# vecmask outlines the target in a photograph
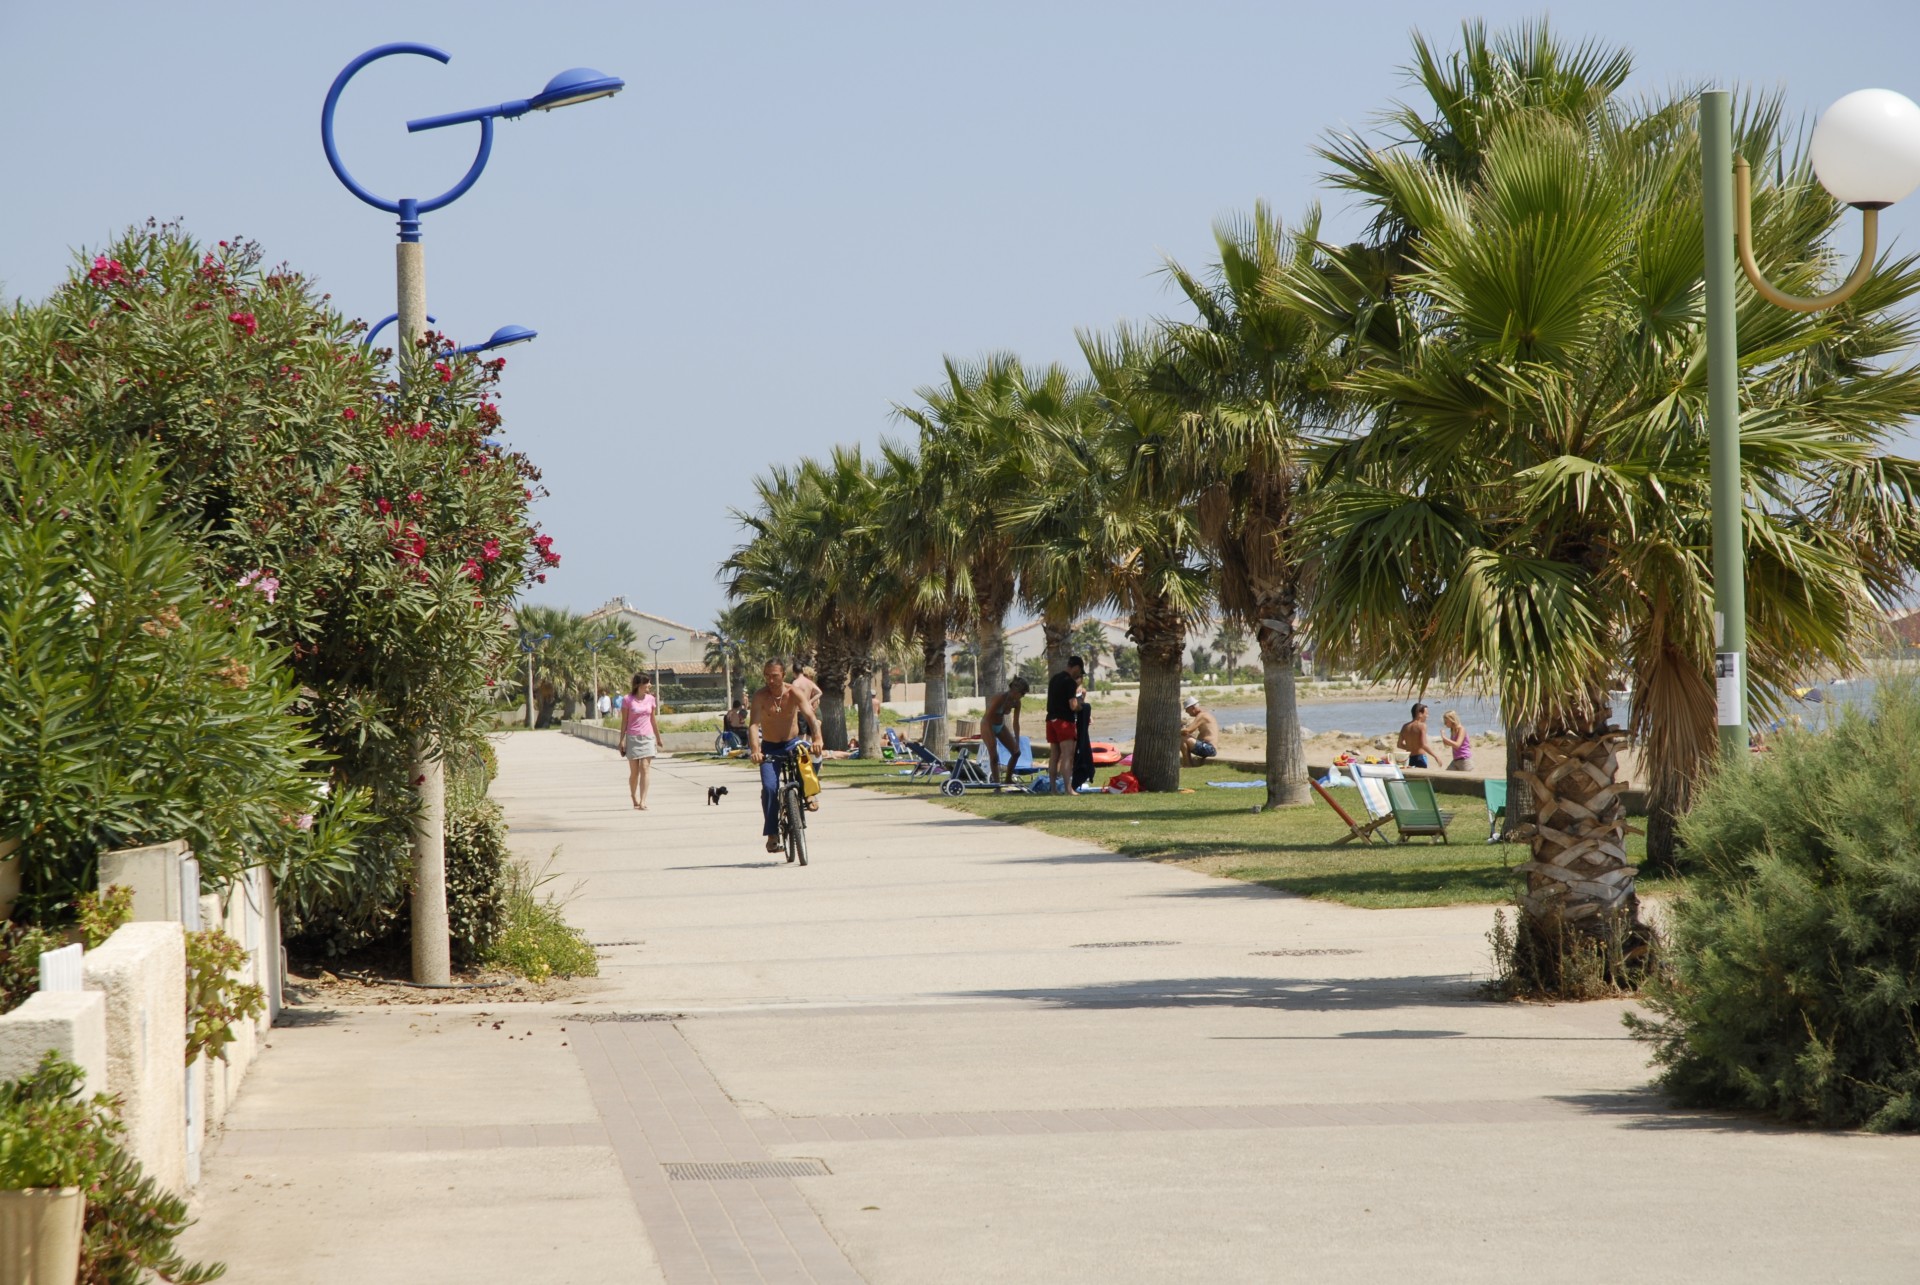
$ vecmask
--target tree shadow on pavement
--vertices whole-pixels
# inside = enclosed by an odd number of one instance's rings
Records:
[[[1298,1011],[1359,1011],[1488,1003],[1481,996],[1481,982],[1467,974],[1358,979],[1242,977],[1177,978],[1092,984],[1066,987],[1043,987],[960,992],[971,998],[1020,999],[1069,1009],[1251,1007]]]
[[[1609,1118],[1623,1128],[1658,1131],[1683,1130],[1729,1133],[1805,1134],[1817,1136],[1846,1135],[1848,1131],[1802,1127],[1759,1116],[1732,1112],[1681,1107],[1655,1088],[1571,1095],[1550,1095],[1550,1099],[1595,1116]]]

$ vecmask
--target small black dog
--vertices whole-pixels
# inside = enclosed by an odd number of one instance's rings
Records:
[[[728,794],[728,787],[721,786],[717,787],[710,787],[707,793],[709,805],[718,805],[720,799]]]

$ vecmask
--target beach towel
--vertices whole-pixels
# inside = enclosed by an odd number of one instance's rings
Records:
[[[1214,788],[1237,789],[1243,789],[1264,788],[1266,782],[1260,781],[1207,781],[1207,785]]]

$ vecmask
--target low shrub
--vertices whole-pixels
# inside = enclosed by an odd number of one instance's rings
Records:
[[[187,1004],[185,1062],[190,1066],[202,1053],[226,1061],[226,1046],[234,1040],[236,1023],[256,1018],[266,1009],[265,993],[259,986],[241,981],[235,974],[246,964],[248,953],[240,943],[219,928],[207,928],[185,934]]]
[[[536,873],[517,862],[508,862],[504,925],[486,961],[540,983],[554,977],[597,976],[597,956],[581,932],[568,924],[564,917],[565,898],[543,891],[554,879],[549,866]]]
[[[1670,914],[1670,975],[1650,982],[1646,1000],[1655,1018],[1629,1021],[1636,1034],[1652,1043],[1663,1086],[1684,1103],[1752,1109],[1793,1121],[1880,1131],[1920,1129],[1920,760],[1912,751],[1920,732],[1920,690],[1908,681],[1883,681],[1871,715],[1847,710],[1830,731],[1783,736],[1747,770],[1722,771],[1704,787],[1679,834],[1699,872]]]
[[[447,897],[454,964],[464,967],[481,961],[490,954],[504,927],[512,894],[511,857],[504,818],[497,804],[484,798],[472,805],[449,809],[445,834]]]
[[[41,928],[0,920],[0,1013],[9,1012],[23,1004],[37,991],[39,983],[38,961],[41,954],[65,944],[59,936]]]

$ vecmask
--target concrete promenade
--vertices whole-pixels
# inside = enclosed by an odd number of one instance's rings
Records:
[[[1485,969],[1490,909],[1361,911],[1276,895],[898,798],[830,787],[812,832],[814,865],[791,868],[760,851],[752,776],[689,758],[658,761],[650,811],[633,811],[613,752],[551,733],[502,736],[498,783],[517,851],[578,884],[568,915],[602,948],[603,977],[571,1004],[454,1006],[309,1014],[275,1033],[206,1164],[190,1251],[228,1259],[234,1282],[948,1282],[1694,1281],[1910,1281],[1920,1274],[1920,1139],[1821,1135],[1669,1109],[1648,1093],[1645,1051],[1622,1031],[1618,1003],[1550,1007],[1480,1003],[1472,986]]]

